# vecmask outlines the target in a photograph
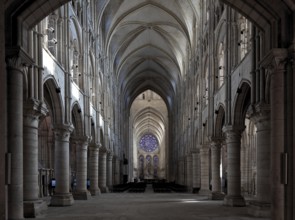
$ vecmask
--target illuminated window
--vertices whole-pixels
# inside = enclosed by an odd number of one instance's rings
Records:
[[[157,139],[153,134],[149,133],[144,135],[143,135],[139,142],[140,148],[145,151],[147,152],[151,152],[155,151],[158,147],[159,143],[158,145],[158,141]]]

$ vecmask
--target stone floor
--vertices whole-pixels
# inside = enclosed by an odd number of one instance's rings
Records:
[[[49,207],[46,214],[40,218],[51,220],[57,219],[64,220],[140,220],[179,220],[177,219],[186,220],[247,220],[254,219],[264,220],[264,218],[254,218],[247,215],[247,207],[239,208],[235,208],[223,206],[221,201],[212,201],[208,200],[204,197],[195,194],[183,193],[154,193],[150,191],[143,193],[109,193],[94,197],[87,201],[75,201],[74,205],[69,207]]]

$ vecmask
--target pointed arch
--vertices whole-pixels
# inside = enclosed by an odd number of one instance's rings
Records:
[[[50,77],[44,82],[43,91],[44,89],[44,99],[48,109],[49,109],[49,113],[53,121],[53,125],[63,124],[64,120],[64,107],[60,89],[55,79]]]
[[[74,130],[72,134],[75,136],[79,137],[83,135],[84,133],[83,124],[84,126],[82,115],[83,115],[82,110],[78,102],[74,102],[71,109],[72,115],[72,122],[75,129]]]
[[[250,82],[245,80],[242,80],[238,88],[237,87],[237,91],[234,104],[233,125],[242,128],[244,127],[246,114],[251,102],[251,89]]]
[[[215,119],[215,137],[220,138],[224,137],[223,136],[222,128],[223,128],[225,121],[225,109],[223,105],[221,104],[219,104],[219,106],[217,110],[215,110],[216,115],[217,115]]]

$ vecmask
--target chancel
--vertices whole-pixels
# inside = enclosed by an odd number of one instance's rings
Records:
[[[137,219],[140,212],[142,219],[197,219],[202,216],[207,219],[234,219],[241,218],[250,219],[295,220],[295,210],[295,126],[295,79],[294,75],[295,37],[295,2],[290,0],[57,0],[0,0],[0,178],[0,219],[22,219],[26,218],[69,219],[75,218],[86,219]]]

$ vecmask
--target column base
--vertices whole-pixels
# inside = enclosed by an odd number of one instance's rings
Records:
[[[74,200],[89,200],[91,197],[91,195],[89,191],[87,190],[85,191],[74,191],[73,194]]]
[[[69,194],[55,194],[52,196],[50,206],[69,206],[73,205],[74,201],[73,197],[71,193],[67,193]]]
[[[229,195],[225,197],[224,200],[224,205],[234,207],[242,207],[246,206],[246,203],[244,199],[241,195],[234,196],[230,195]]]
[[[101,192],[99,188],[95,189],[90,189],[91,196],[101,195]]]
[[[43,214],[44,214],[48,207],[46,201],[40,200],[37,200],[33,201],[24,201],[23,205],[24,209],[24,217],[27,218],[35,218]]]
[[[208,189],[200,189],[198,193],[200,195],[207,196],[211,195],[212,192]]]
[[[250,201],[249,204],[248,210],[248,214],[255,217],[271,217],[271,204],[267,202],[257,201]]]
[[[102,193],[109,193],[109,191],[108,187],[104,186],[106,187],[100,187],[101,194]]]
[[[221,192],[212,192],[209,197],[211,200],[224,200],[225,196],[225,194]]]

